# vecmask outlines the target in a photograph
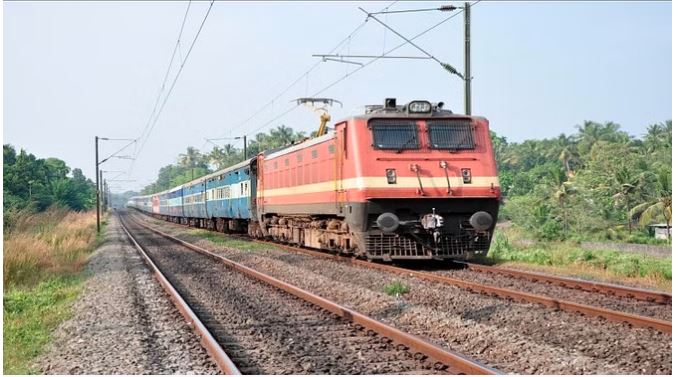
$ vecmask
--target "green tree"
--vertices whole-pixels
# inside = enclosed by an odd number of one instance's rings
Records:
[[[639,204],[630,210],[629,217],[638,219],[639,225],[646,226],[659,218],[670,227],[672,223],[672,200],[671,173],[667,170],[659,172],[657,179],[659,186],[656,196],[649,200]]]

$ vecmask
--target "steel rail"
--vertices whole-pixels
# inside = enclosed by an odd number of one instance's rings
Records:
[[[672,294],[655,291],[622,286],[614,284],[588,281],[574,278],[556,276],[535,272],[522,271],[513,269],[493,267],[474,263],[462,262],[455,262],[464,266],[470,270],[475,271],[498,274],[532,281],[539,281],[546,282],[570,288],[578,289],[597,293],[610,294],[626,298],[633,298],[650,302],[665,304],[672,304]]]
[[[503,374],[501,372],[453,351],[444,349],[420,337],[404,332],[361,313],[345,307],[319,296],[295,286],[233,261],[227,258],[182,240],[149,226],[131,219],[138,225],[192,250],[221,262],[239,272],[275,287],[350,321],[364,327],[407,347],[411,350],[425,355],[447,366],[449,371],[462,374],[482,375],[491,374]]]
[[[155,277],[156,278],[189,325],[200,338],[200,342],[213,360],[224,374],[233,375],[240,375],[241,373],[219,344],[200,320],[194,312],[156,265],[127,228],[122,219],[118,216],[122,228],[128,237],[130,241],[141,255]]]
[[[600,317],[617,322],[626,323],[638,327],[652,328],[662,332],[672,334],[672,322],[664,320],[622,312],[564,300],[560,300],[546,296],[540,295],[477,283],[426,272],[417,271],[404,268],[370,262],[354,258],[314,251],[287,245],[280,244],[268,241],[250,240],[253,242],[270,245],[287,250],[330,259],[358,266],[416,277],[424,280],[451,285],[470,290],[477,293],[499,296],[516,300],[540,304],[548,307],[570,312],[580,313],[592,317]]]

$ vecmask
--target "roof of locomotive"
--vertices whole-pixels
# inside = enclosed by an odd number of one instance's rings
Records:
[[[455,113],[450,110],[442,108],[442,103],[438,105],[432,105],[430,113],[412,113],[408,111],[408,104],[404,105],[400,105],[393,107],[386,107],[383,105],[369,105],[365,106],[364,113],[350,116],[338,122],[354,119],[369,120],[375,118],[461,118],[470,119],[474,118],[485,119],[484,117],[478,116],[473,116]]]
[[[301,149],[312,146],[319,143],[332,139],[334,136],[335,132],[332,130],[326,134],[318,137],[308,138],[298,143],[291,145],[281,147],[263,152],[265,159],[269,159],[278,157]]]

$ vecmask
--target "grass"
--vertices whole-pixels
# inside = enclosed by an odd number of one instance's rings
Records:
[[[249,251],[265,250],[269,250],[273,247],[267,245],[263,245],[255,242],[234,238],[227,235],[207,230],[195,229],[188,230],[189,235],[205,239],[217,245],[230,248]]]
[[[77,213],[59,209],[52,209],[42,213],[21,215],[5,233],[3,241],[4,250],[3,259],[3,281],[5,289],[17,286],[32,286],[52,276],[80,271],[97,241],[95,217],[93,213]]]
[[[4,331],[3,368],[6,374],[23,374],[36,372],[30,367],[32,362],[42,351],[51,339],[51,333],[61,322],[70,317],[72,303],[82,290],[84,279],[82,270],[91,252],[102,239],[96,235],[96,218],[93,212],[77,213],[59,209],[51,209],[38,214],[22,213],[12,219],[11,225],[6,228],[3,240],[4,251],[3,256],[4,310],[3,333]]]
[[[569,275],[626,283],[643,285],[664,290],[670,290],[672,277],[672,257],[657,257],[636,253],[629,253],[614,251],[597,251],[584,249],[573,243],[563,242],[538,242],[531,245],[517,245],[510,242],[508,236],[499,230],[495,235],[487,258],[490,262],[520,266],[530,266],[545,267],[553,272],[562,272]]]
[[[4,309],[3,330],[4,334],[3,365],[4,374],[30,374],[38,372],[31,367],[32,360],[37,357],[51,340],[51,334],[61,322],[71,317],[71,305],[83,289],[83,277],[75,276],[62,276],[48,279],[31,288],[14,288],[4,293],[3,303]]]
[[[392,296],[400,296],[409,292],[409,287],[405,284],[399,281],[394,281],[384,286],[384,291],[387,295]]]

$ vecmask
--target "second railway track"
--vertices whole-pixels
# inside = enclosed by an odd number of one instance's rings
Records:
[[[342,307],[270,277],[256,276],[257,272],[242,266],[209,256],[209,252],[197,253],[195,246],[185,245],[131,221],[122,220],[123,224],[138,244],[167,276],[167,280],[185,300],[187,304],[201,321],[208,338],[213,337],[221,350],[208,349],[212,355],[223,351],[241,371],[248,374],[321,373],[341,374],[364,373],[449,373],[486,374],[498,372],[462,356],[436,346],[420,338],[404,333],[361,314]]]
[[[268,244],[287,250],[325,258],[329,258],[363,267],[416,277],[421,279],[444,284],[448,284],[480,293],[507,298],[515,300],[534,303],[561,310],[578,313],[593,317],[598,317],[617,322],[627,323],[633,326],[651,328],[666,333],[672,333],[672,324],[670,320],[670,305],[663,317],[658,317],[643,315],[649,310],[637,309],[641,314],[618,310],[619,304],[614,308],[604,307],[598,304],[593,305],[571,301],[541,294],[497,286],[497,283],[486,283],[453,277],[449,272],[441,273],[435,273],[410,269],[325,253],[287,245],[253,239],[253,242]],[[671,297],[667,294],[657,294],[665,298],[656,300],[671,303]],[[657,301],[643,298],[653,304]],[[610,287],[611,285],[601,283],[600,286]],[[666,304],[656,304],[660,306],[666,306]],[[600,290],[601,294],[607,291]],[[494,273],[499,275],[499,270]]]

